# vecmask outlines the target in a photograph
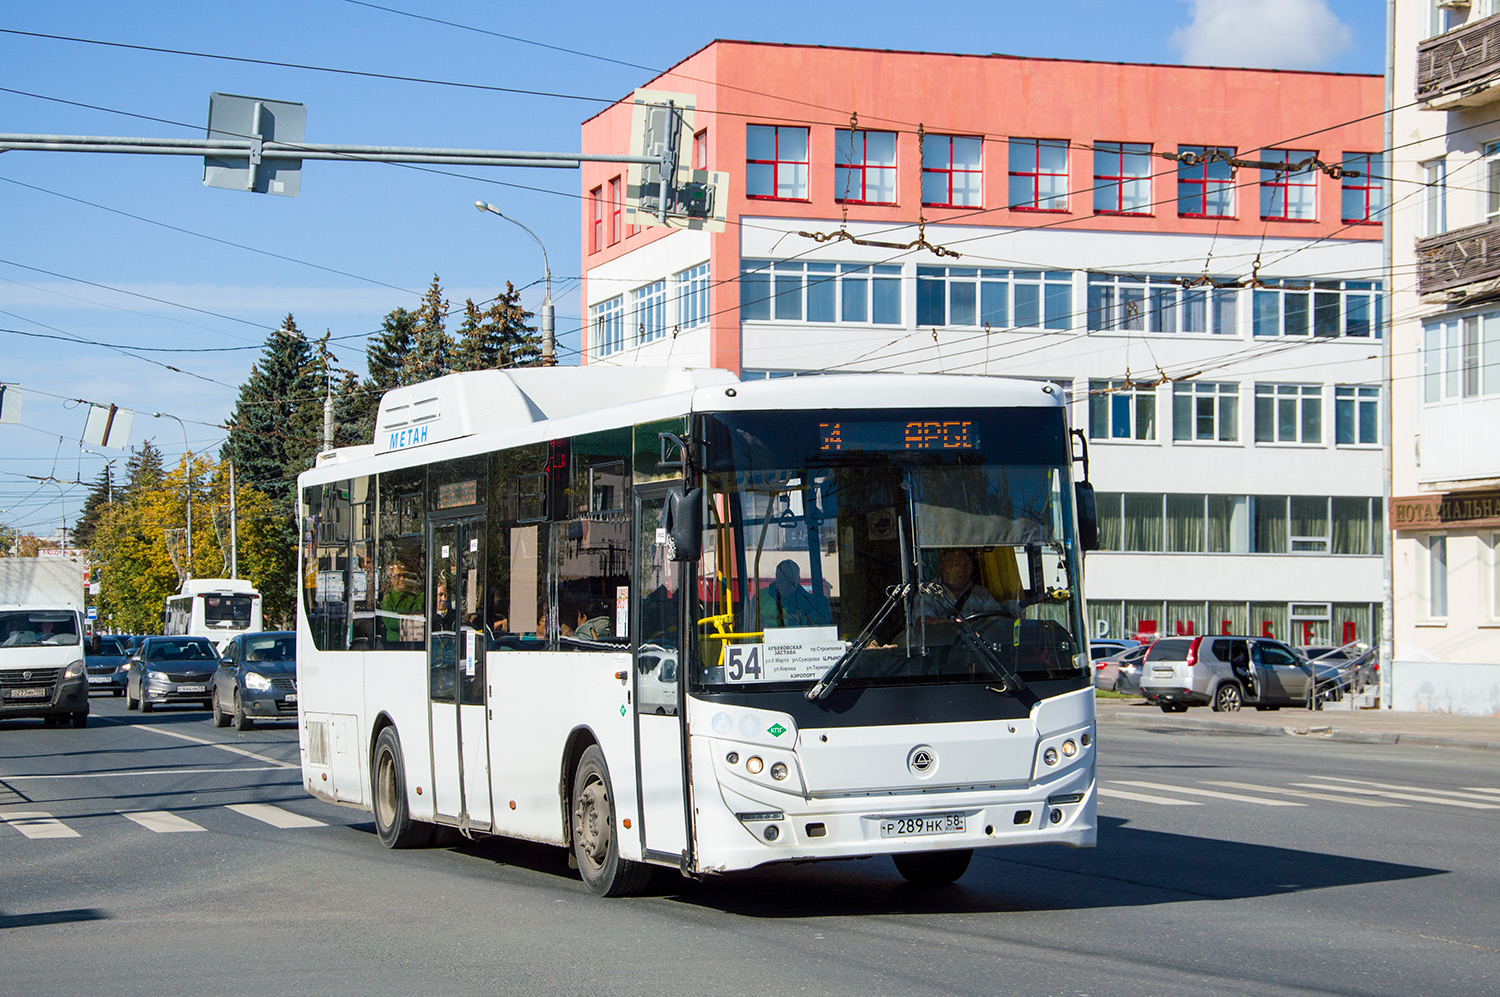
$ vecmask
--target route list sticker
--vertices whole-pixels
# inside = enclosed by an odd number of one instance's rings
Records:
[[[792,628],[766,628],[762,643],[728,645],[725,655],[725,681],[732,683],[813,681],[821,677],[844,653],[846,646],[838,637],[836,627],[796,627]]]

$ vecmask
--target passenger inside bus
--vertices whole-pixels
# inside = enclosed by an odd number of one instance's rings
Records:
[[[757,598],[756,607],[759,628],[821,626],[833,623],[829,601],[820,593],[810,592],[800,584],[800,566],[789,557],[778,564],[771,584],[762,589]]]
[[[387,645],[422,639],[420,621],[409,618],[419,617],[423,609],[423,595],[420,577],[403,561],[396,560],[391,563],[389,570],[389,584],[380,601],[381,629]]]

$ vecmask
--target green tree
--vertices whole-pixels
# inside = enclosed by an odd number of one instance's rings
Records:
[[[112,499],[113,491],[113,465],[108,463],[95,480],[84,502],[82,511],[73,526],[72,538],[76,547],[89,547],[103,510]]]
[[[439,277],[435,274],[417,313],[412,347],[401,370],[400,384],[413,384],[439,377],[454,370],[454,342],[444,327],[450,303],[443,297]]]
[[[541,360],[541,341],[534,327],[527,322],[533,317],[520,303],[520,294],[511,282],[507,282],[506,290],[495,298],[488,309],[483,311],[470,299],[465,301],[464,320],[458,331],[454,367],[459,370],[476,370],[534,365]]]

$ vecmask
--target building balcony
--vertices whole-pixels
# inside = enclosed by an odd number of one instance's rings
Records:
[[[1500,285],[1500,220],[1461,228],[1429,238],[1417,240],[1416,246],[1418,294],[1423,296],[1441,294],[1454,298],[1495,294]]]
[[[1418,45],[1416,99],[1435,109],[1442,110],[1483,105],[1500,99],[1500,27],[1500,13],[1427,39]]]

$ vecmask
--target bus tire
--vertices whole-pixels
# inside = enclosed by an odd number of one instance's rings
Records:
[[[624,896],[639,892],[649,883],[652,871],[649,865],[623,859],[619,852],[611,782],[602,751],[597,745],[590,745],[582,754],[575,773],[570,804],[572,847],[582,880],[594,894],[607,897]]]
[[[969,866],[973,853],[972,849],[893,854],[892,858],[897,870],[905,880],[915,886],[930,887],[949,885],[961,877]]]
[[[373,806],[377,832],[382,844],[389,848],[410,848],[425,844],[431,839],[432,825],[410,819],[405,783],[403,756],[398,735],[394,727],[388,726],[377,736],[372,763],[372,784]]]

